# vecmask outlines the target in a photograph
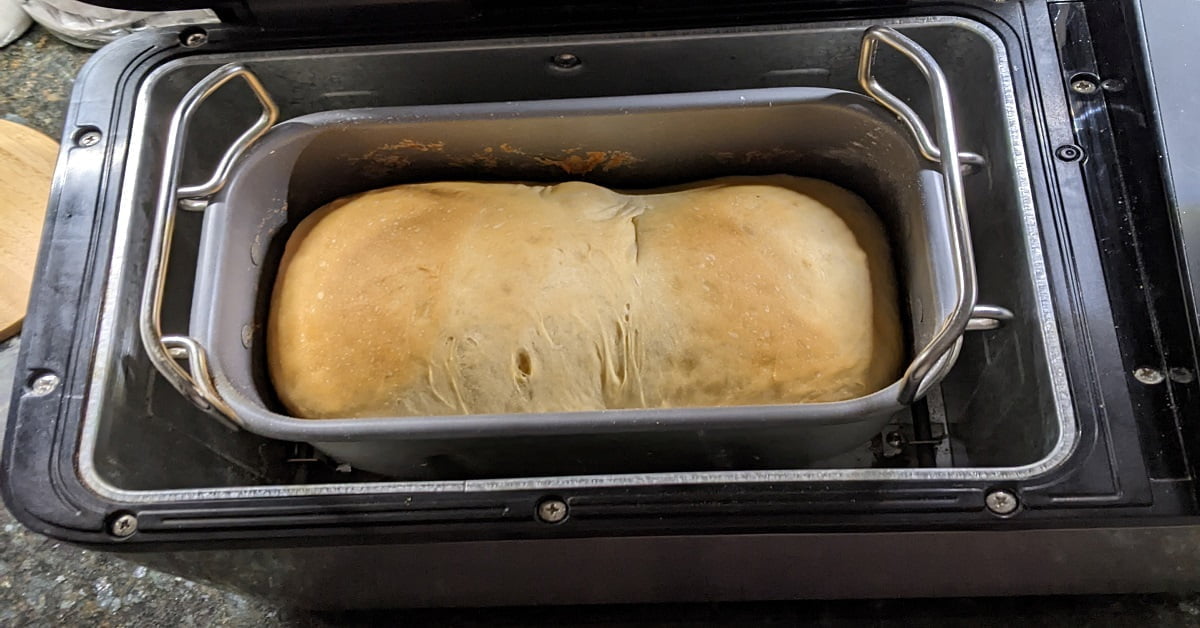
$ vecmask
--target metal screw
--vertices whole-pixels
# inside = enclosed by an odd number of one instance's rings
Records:
[[[186,47],[193,48],[204,45],[208,40],[208,34],[202,29],[197,29],[183,32],[180,37],[182,45]]]
[[[1082,150],[1078,147],[1074,145],[1063,145],[1056,149],[1055,154],[1059,159],[1068,162],[1072,162],[1081,158],[1082,154]]]
[[[536,512],[537,518],[546,523],[559,523],[566,519],[568,512],[568,506],[564,501],[554,498],[544,500],[537,505]]]
[[[1100,87],[1106,91],[1117,93],[1124,90],[1126,86],[1125,82],[1122,79],[1107,79],[1101,82]]]
[[[905,442],[903,434],[898,431],[891,431],[886,436],[886,443],[891,447],[899,449],[903,447]]]
[[[1168,372],[1169,378],[1176,383],[1184,384],[1188,384],[1193,382],[1195,378],[1193,372],[1187,368],[1179,367],[1171,367]]]
[[[1139,367],[1133,373],[1134,377],[1140,382],[1147,385],[1156,385],[1162,383],[1165,379],[1163,372],[1157,369],[1149,367]]]
[[[985,499],[985,504],[988,510],[998,515],[1009,515],[1016,511],[1019,503],[1016,496],[1012,493],[1005,490],[997,490],[988,494]]]
[[[123,514],[113,520],[110,527],[111,533],[115,536],[124,538],[132,535],[138,530],[138,521],[135,515],[131,514]]]
[[[52,373],[44,373],[33,380],[29,386],[32,396],[44,396],[49,394],[56,390],[60,383],[60,378],[56,375]]]
[[[1071,82],[1071,89],[1077,93],[1086,95],[1095,93],[1098,89],[1097,85],[1094,81],[1087,79],[1077,79]]]
[[[100,141],[102,137],[100,131],[90,130],[79,135],[76,140],[77,145],[85,148],[97,145]]]
[[[553,56],[552,63],[559,68],[567,69],[574,68],[581,65],[581,60],[575,55],[571,53],[561,53]]]

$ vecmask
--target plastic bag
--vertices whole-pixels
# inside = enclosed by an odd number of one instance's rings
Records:
[[[148,12],[128,11],[99,7],[72,0],[18,0],[30,17],[60,38],[72,44],[90,48],[98,48],[128,33],[156,26],[204,23],[219,21],[215,14],[207,10],[168,12]]]

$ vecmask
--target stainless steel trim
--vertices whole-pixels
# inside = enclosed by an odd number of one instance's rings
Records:
[[[1015,481],[1039,476],[1059,466],[1072,454],[1078,442],[1070,392],[1049,285],[1014,92],[1004,44],[996,33],[975,21],[959,17],[933,16],[842,23],[838,25],[865,27],[878,24],[917,28],[927,24],[950,25],[971,31],[987,41],[995,51],[996,71],[1003,93],[1003,106],[1016,168],[1016,178],[1032,278],[1038,297],[1038,310],[1049,373],[1053,384],[1058,435],[1048,455],[1028,465],[986,468],[879,469],[802,469],[771,471],[737,471],[569,476],[466,481],[280,485],[158,490],[128,490],[113,485],[98,471],[95,455],[103,416],[102,390],[113,375],[105,366],[117,348],[113,340],[121,277],[130,261],[127,251],[131,216],[136,210],[132,193],[142,173],[142,152],[131,150],[122,184],[113,248],[101,311],[101,326],[95,348],[95,368],[89,387],[79,446],[78,472],[83,483],[98,494],[115,501],[136,504],[227,499],[416,492],[453,492],[519,490],[570,490],[575,488],[686,484],[774,482],[895,481]],[[170,62],[154,70],[141,84],[135,105],[129,147],[141,146],[145,138],[150,95],[153,85],[181,68],[214,62],[295,57],[299,52],[284,51],[195,56]],[[759,30],[683,31],[658,35],[659,39],[680,40],[697,36],[738,37],[756,34]],[[412,44],[411,48],[459,50],[483,47],[480,42],[457,42],[450,44]],[[529,44],[530,40],[517,39],[488,43]],[[779,32],[796,27],[778,27]]]

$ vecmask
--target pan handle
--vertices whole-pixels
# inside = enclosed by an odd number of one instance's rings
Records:
[[[982,163],[980,156],[959,153],[952,99],[948,82],[943,72],[930,53],[908,37],[891,28],[874,26],[864,31],[857,79],[864,91],[900,118],[911,131],[923,156],[940,164],[944,180],[955,280],[956,298],[953,310],[942,322],[928,344],[919,350],[901,378],[900,403],[908,404],[916,400],[945,375],[954,364],[964,332],[968,330],[975,312],[978,292],[976,270],[966,207],[962,163]],[[934,141],[918,115],[906,103],[883,87],[872,72],[879,43],[886,44],[903,55],[919,69],[928,83],[940,148]]]
[[[142,296],[139,319],[141,339],[150,359],[159,371],[176,389],[202,408],[211,411],[231,427],[239,427],[241,421],[220,396],[214,385],[205,350],[195,339],[187,336],[162,335],[161,313],[176,213],[182,204],[195,209],[198,200],[212,195],[222,188],[234,163],[246,149],[261,137],[278,119],[278,107],[256,76],[241,64],[228,64],[212,72],[189,90],[173,113],[168,133]],[[208,97],[236,78],[243,78],[261,104],[262,114],[225,152],[211,177],[203,183],[195,186],[180,186],[178,182],[188,128],[195,112]],[[187,370],[179,362],[180,358],[188,361]]]

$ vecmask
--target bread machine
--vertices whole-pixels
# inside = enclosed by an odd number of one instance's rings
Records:
[[[108,45],[80,72],[71,101],[4,442],[3,499],[21,522],[44,534],[295,605],[315,608],[1139,591],[1200,585],[1200,512],[1192,468],[1197,452],[1194,266],[1193,122],[1185,113],[1198,99],[1186,78],[1185,36],[1200,24],[1200,6],[1132,0],[805,0],[746,2],[459,0],[299,2],[176,0],[168,8],[213,8],[223,23],[145,31]],[[861,194],[880,212],[896,250],[911,350],[907,370],[894,386],[868,397],[830,404],[582,413],[306,421],[283,415],[262,370],[262,317],[283,238],[300,218],[336,196],[390,183],[444,179],[586,181],[617,187],[652,187],[708,177],[781,173],[827,178]],[[162,10],[162,2],[105,0],[114,7]]]

